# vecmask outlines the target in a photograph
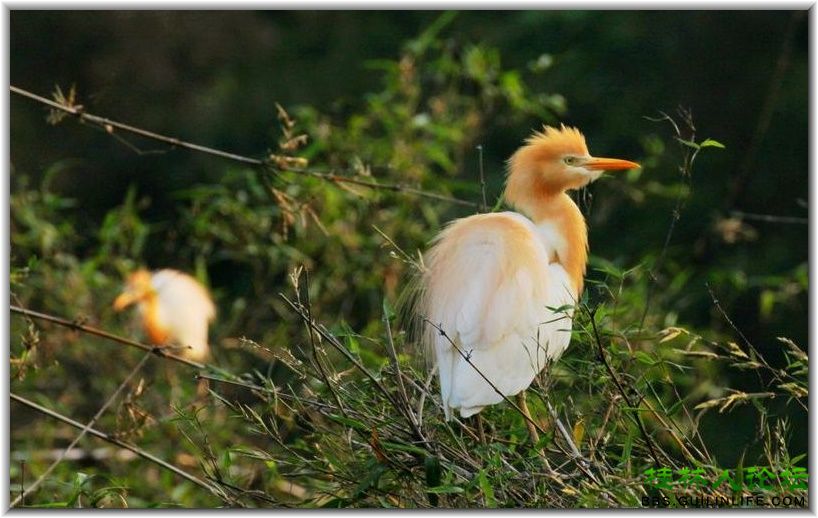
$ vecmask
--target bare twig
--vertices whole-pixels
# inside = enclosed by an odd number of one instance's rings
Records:
[[[656,409],[649,399],[645,398],[642,401],[655,418],[664,428],[667,433],[671,436],[688,459],[693,462],[707,462],[710,457],[700,450],[692,441],[688,441],[690,445],[696,452],[700,456],[697,460],[693,454],[682,439],[683,432],[672,416],[668,413],[654,387],[648,382],[648,387],[652,392],[654,397],[662,407],[663,412],[661,413]],[[685,405],[682,405],[688,417],[692,422],[692,416],[690,416]],[[701,441],[701,435],[696,429],[696,431]],[[679,397],[677,391],[675,396]]]
[[[749,349],[750,348],[758,357],[758,352],[754,346],[739,328],[734,323],[727,313],[722,307],[718,298],[708,283],[704,284],[709,293],[714,306],[729,325],[739,336]],[[770,369],[769,365],[764,361],[763,357],[758,358]]]
[[[633,413],[629,413],[637,425],[643,438],[647,445],[651,455],[657,465],[661,464],[654,447],[653,441],[647,432],[637,411],[638,405],[631,402],[631,400],[618,377],[607,359],[595,320],[596,309],[591,310],[582,305],[590,319],[599,359],[603,364],[606,370],[613,380],[618,391],[626,403]]]
[[[84,122],[100,128],[112,136],[117,130],[167,144],[174,148],[181,148],[252,166],[264,171],[271,171],[277,173],[293,173],[312,176],[334,184],[346,183],[378,190],[390,191],[442,201],[464,206],[478,207],[479,204],[454,197],[426,191],[399,183],[383,183],[343,176],[331,171],[327,172],[286,166],[278,162],[246,156],[182,140],[178,138],[160,134],[94,114],[88,113],[82,106],[66,102],[57,102],[10,84],[11,92],[47,106],[53,110],[57,110],[77,118],[80,122]],[[133,150],[133,144],[127,146]]]
[[[305,268],[304,270],[305,276],[305,282],[306,314],[303,318],[311,345],[312,355],[321,376],[336,402],[341,413],[345,416],[347,416],[345,408],[325,370],[321,360],[315,338],[315,333],[310,324],[313,322],[311,300],[309,291],[310,287],[309,271]],[[300,304],[300,296],[297,292],[297,294]]]
[[[739,328],[735,324],[721,305],[719,300],[708,283],[704,283],[710,295],[714,306],[722,317],[750,350],[755,360],[765,367],[765,368],[779,384],[784,384],[790,381],[799,381],[783,369],[777,369],[771,366],[760,352]],[[809,408],[800,400],[796,399],[794,400],[806,410]],[[784,380],[785,376],[789,380]],[[760,374],[758,379],[761,381]]]
[[[731,216],[737,217],[743,219],[765,222],[789,224],[809,224],[809,219],[804,217],[784,216],[748,213],[740,211],[730,211]]]
[[[691,181],[692,166],[701,148],[694,150],[687,145],[679,126],[674,119],[661,111],[662,118],[646,118],[654,122],[667,121],[672,125],[678,142],[683,152],[682,164],[678,166],[679,173],[689,188],[680,192],[676,199],[675,206],[671,214],[671,219],[660,254],[648,272],[649,278],[649,284],[645,298],[645,303],[639,326],[641,332],[648,313],[658,280],[657,274],[661,269],[677,223],[681,217],[682,211],[691,192],[692,179]],[[679,107],[678,112],[688,129],[687,141],[695,142],[696,129],[692,119],[692,113],[688,110]]]
[[[94,425],[112,403],[140,370],[152,355],[152,352],[147,352],[139,362],[95,414],[82,429],[79,435],[63,450],[61,454],[38,478],[35,482],[21,493],[10,505],[12,508],[17,506],[27,496],[33,493],[39,486],[65,458],[68,454],[79,442]]]
[[[401,400],[408,418],[415,423],[416,428],[418,425],[418,421],[412,412],[410,403],[403,381],[403,377],[395,347],[389,317],[384,308],[383,321],[386,329],[387,341],[387,350],[394,369],[398,379],[398,387]]]
[[[558,430],[568,444],[572,451],[577,457],[583,456],[574,442],[573,439],[564,426],[555,410],[549,401],[545,401],[548,410],[557,427]]]
[[[115,445],[128,450],[147,460],[184,478],[209,491],[219,498],[223,498],[219,491],[203,480],[137,447],[124,442],[93,428],[88,428],[87,433]],[[13,393],[9,393],[12,400],[24,405],[40,413],[58,420],[79,429],[83,429],[85,425],[56,412],[41,406],[31,401]]]
[[[10,84],[10,91],[14,93],[48,106],[53,109],[60,110],[77,118],[81,121],[91,123],[108,131],[119,130],[150,139],[168,144],[173,147],[179,147],[251,165],[265,165],[263,160],[248,157],[184,141],[176,138],[163,135],[86,112],[83,107],[74,105],[59,103]]]
[[[417,417],[418,425],[422,426],[425,401],[426,397],[430,390],[432,380],[437,372],[439,366],[435,365],[429,373],[427,377],[426,381],[423,385],[423,390],[420,390],[420,395],[418,399],[418,404],[416,413]]]
[[[362,180],[340,175],[334,172],[323,172],[310,169],[288,168],[279,170],[280,172],[291,173],[297,173],[307,175],[327,181],[331,183],[346,183],[365,187],[377,190],[382,190],[408,194],[451,203],[457,205],[472,207],[479,207],[477,203],[449,196],[422,190],[404,184],[396,183],[382,183],[374,181]]]
[[[307,322],[309,326],[345,357],[349,361],[373,383],[373,384],[395,408],[399,412],[405,415],[412,429],[413,434],[422,442],[427,442],[427,440],[415,421],[410,416],[406,414],[403,407],[383,385],[377,377],[373,374],[353,355],[323,326],[309,319],[305,309],[302,304],[294,302],[283,294],[279,294],[282,299]]]
[[[478,163],[479,171],[479,180],[481,191],[482,196],[481,203],[479,208],[480,212],[484,213],[488,211],[486,191],[486,183],[484,174],[483,159],[483,149],[482,145],[477,145],[479,165]]]
[[[168,352],[165,348],[146,344],[116,335],[103,330],[74,321],[35,311],[12,305],[10,307],[11,312],[23,315],[27,317],[46,321],[79,331],[100,337],[126,345],[139,348],[145,351],[153,353],[160,357],[179,362],[198,369],[206,369],[206,365]]]

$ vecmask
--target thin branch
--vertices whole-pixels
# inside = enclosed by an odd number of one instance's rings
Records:
[[[738,335],[750,350],[753,355],[753,359],[765,367],[766,369],[778,383],[783,384],[788,383],[783,377],[787,378],[791,381],[799,381],[785,370],[781,369],[776,369],[771,366],[760,352],[732,320],[721,305],[719,300],[708,283],[704,283],[711,297],[713,304],[721,316]],[[795,401],[801,405],[805,410],[808,408],[801,400],[796,398]],[[761,381],[761,377],[759,373],[759,381]]]
[[[266,163],[262,160],[248,157],[184,141],[177,138],[166,136],[86,112],[81,106],[73,106],[59,103],[10,84],[10,91],[14,93],[74,116],[83,122],[87,122],[99,126],[111,133],[113,129],[120,130],[177,147],[207,154],[250,165],[260,166]]]
[[[329,378],[321,361],[317,344],[315,338],[315,333],[309,323],[313,322],[311,300],[309,291],[310,287],[310,281],[309,272],[305,267],[305,286],[306,308],[306,315],[302,320],[304,321],[311,345],[312,355],[321,376],[328,389],[332,395],[340,411],[344,416],[348,417],[346,410],[330,379]],[[299,304],[300,302],[300,297],[297,292],[296,296],[299,296]]]
[[[661,112],[662,118],[646,118],[654,122],[667,121],[672,125],[678,142],[683,152],[682,164],[678,168],[680,173],[689,188],[681,191],[677,196],[671,219],[660,254],[648,272],[649,278],[649,283],[645,299],[644,309],[639,324],[639,331],[641,332],[648,313],[658,280],[657,274],[662,268],[675,228],[692,190],[692,167],[696,157],[701,148],[694,151],[688,146],[684,144],[681,131],[675,120],[664,112]],[[691,111],[679,107],[677,111],[685,123],[690,133],[688,137],[688,141],[695,141],[696,129],[693,123]]]
[[[555,422],[558,430],[568,444],[572,451],[576,457],[582,457],[582,455],[572,438],[561,421],[556,411],[551,404],[550,401],[544,399],[548,410]]]
[[[219,498],[223,498],[216,489],[203,480],[137,447],[124,442],[93,428],[88,428],[87,433],[115,445],[128,450],[143,458],[160,466],[180,476],[209,491]],[[85,428],[85,425],[56,412],[41,406],[31,401],[13,393],[9,393],[11,400],[15,401],[28,407],[40,413],[58,420],[69,425],[79,429]]]
[[[417,411],[416,411],[418,426],[422,427],[425,399],[430,392],[431,384],[438,370],[438,366],[436,364],[429,373],[425,382],[422,386],[422,388],[413,382],[411,378],[407,378],[416,388],[420,393],[418,401]],[[440,406],[443,411],[442,403]]]
[[[384,308],[383,321],[386,329],[387,343],[387,349],[390,360],[397,376],[399,393],[408,418],[415,423],[415,427],[419,426],[415,415],[412,413],[411,406],[403,381],[403,375],[401,370],[394,343],[389,317]]]
[[[740,337],[745,344],[758,356],[758,352],[754,346],[739,328],[737,327],[721,305],[719,300],[709,284],[710,283],[705,282],[705,286],[709,293],[713,304],[723,318]],[[764,361],[763,357],[758,358],[764,363],[766,367],[772,370],[768,364]]]
[[[483,149],[482,145],[477,145],[479,165],[478,163],[479,171],[479,182],[482,196],[481,203],[480,208],[479,206],[480,212],[484,213],[488,211],[486,189],[486,183],[484,174],[483,159]]]
[[[302,304],[294,302],[284,295],[280,293],[279,295],[293,310],[297,312],[302,319],[306,319],[308,325],[338,351],[372,382],[375,386],[395,408],[397,411],[405,414],[403,407],[373,374],[359,361],[355,357],[351,352],[338,341],[336,337],[326,330],[323,326],[309,319],[305,309]],[[407,415],[407,420],[411,427],[414,434],[421,442],[426,443],[427,439],[414,421]]]
[[[285,399],[291,401],[298,401],[308,403],[321,409],[333,409],[332,405],[318,401],[302,397],[297,397],[284,392],[253,384],[237,380],[233,380],[204,374],[198,374],[195,379],[200,379],[213,381],[219,383],[242,387],[252,391],[260,392],[271,395],[277,398]]]
[[[688,459],[693,462],[708,462],[710,457],[700,450],[688,439],[689,444],[696,452],[700,456],[698,461],[682,439],[684,433],[680,427],[673,418],[667,411],[667,409],[652,384],[647,383],[648,387],[653,394],[654,398],[658,401],[662,408],[661,414],[646,397],[641,400],[651,412],[656,420],[664,427],[666,432],[671,436]],[[686,405],[682,405],[689,419],[693,420],[688,411]],[[699,436],[701,441],[701,435],[696,428],[696,432]],[[680,397],[673,386],[677,398]]]
[[[64,459],[94,425],[123,390],[140,370],[152,355],[152,352],[147,352],[140,361],[105,402],[93,417],[82,429],[80,433],[62,452],[58,457],[33,484],[23,491],[10,505],[11,508],[15,507],[27,496],[33,493],[40,485]]]
[[[110,333],[101,329],[51,315],[27,309],[18,306],[10,305],[11,312],[23,315],[27,317],[47,321],[53,323],[75,330],[97,336],[126,345],[138,348],[164,358],[182,363],[200,370],[207,368],[207,365],[187,359],[183,357],[167,352],[165,348],[146,344]]]
[[[773,223],[794,224],[809,224],[809,219],[804,217],[784,216],[760,214],[748,213],[740,211],[730,211],[731,216],[737,217],[743,219]]]
[[[170,145],[173,148],[180,148],[217,157],[255,167],[263,171],[278,173],[293,173],[312,176],[334,184],[346,183],[378,190],[397,192],[436,200],[464,206],[479,207],[479,204],[454,197],[426,191],[398,183],[381,183],[374,181],[362,180],[329,172],[282,166],[270,160],[250,157],[182,140],[178,138],[160,134],[104,117],[86,112],[81,105],[64,104],[41,96],[10,84],[11,92],[75,117],[81,122],[88,123],[100,128],[110,135],[115,136],[114,131],[118,130]],[[133,150],[133,144],[128,143],[128,147]]]
[[[632,403],[619,378],[608,361],[606,356],[595,320],[596,309],[590,311],[587,307],[582,306],[589,316],[593,330],[593,334],[597,347],[598,355],[606,370],[614,382],[617,389],[630,409],[633,409],[634,414],[630,414],[637,425],[643,438],[648,446],[651,456],[657,465],[661,464],[654,447],[652,439],[646,430],[640,416],[636,410],[638,406]]]
[[[323,172],[310,169],[287,168],[285,169],[278,169],[279,172],[286,173],[297,173],[304,174],[333,183],[346,183],[365,187],[377,190],[381,190],[404,193],[417,196],[469,207],[479,207],[479,204],[474,202],[436,193],[426,191],[398,183],[394,184],[382,183],[374,181],[360,180],[346,176],[342,176],[333,172]]]

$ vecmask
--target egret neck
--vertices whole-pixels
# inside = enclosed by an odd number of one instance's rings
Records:
[[[569,275],[573,284],[574,296],[578,298],[582,291],[588,255],[588,239],[586,222],[579,208],[567,193],[563,192],[541,200],[531,213],[526,214],[536,225],[541,239],[547,247],[551,247],[553,251],[550,261],[560,263]]]

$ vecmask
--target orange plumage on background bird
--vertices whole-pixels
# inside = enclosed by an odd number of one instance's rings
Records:
[[[140,268],[127,278],[125,291],[114,300],[114,309],[120,311],[132,304],[136,304],[146,333],[152,344],[166,346],[179,346],[172,353],[194,361],[205,361],[209,358],[208,331],[209,324],[215,317],[215,307],[206,289],[191,276],[172,269],[164,269],[152,273]]]
[[[626,170],[640,166],[627,160],[591,157],[584,137],[577,129],[564,126],[560,128],[547,127],[533,135],[510,159],[504,198],[517,212],[479,214],[453,221],[438,235],[426,256],[419,304],[415,311],[427,324],[421,339],[435,355],[442,399],[447,419],[457,410],[463,418],[474,415],[485,407],[502,401],[504,396],[521,396],[548,361],[557,359],[569,345],[573,315],[571,310],[555,312],[555,308],[573,307],[581,294],[588,253],[587,229],[583,215],[566,191],[583,187],[598,178],[606,170]],[[525,400],[520,400],[526,413]]]

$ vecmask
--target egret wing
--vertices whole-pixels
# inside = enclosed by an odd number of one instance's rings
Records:
[[[549,358],[559,355],[570,340],[570,317],[556,315],[548,308],[571,303],[568,276],[559,264],[549,265],[550,249],[538,235],[535,225],[522,215],[509,212],[477,215],[456,221],[444,230],[428,254],[421,310],[432,325],[426,328],[425,342],[434,350],[438,363],[442,398],[447,411],[459,408],[463,416],[478,412],[483,406],[501,401],[503,396],[514,395],[527,387]]]

